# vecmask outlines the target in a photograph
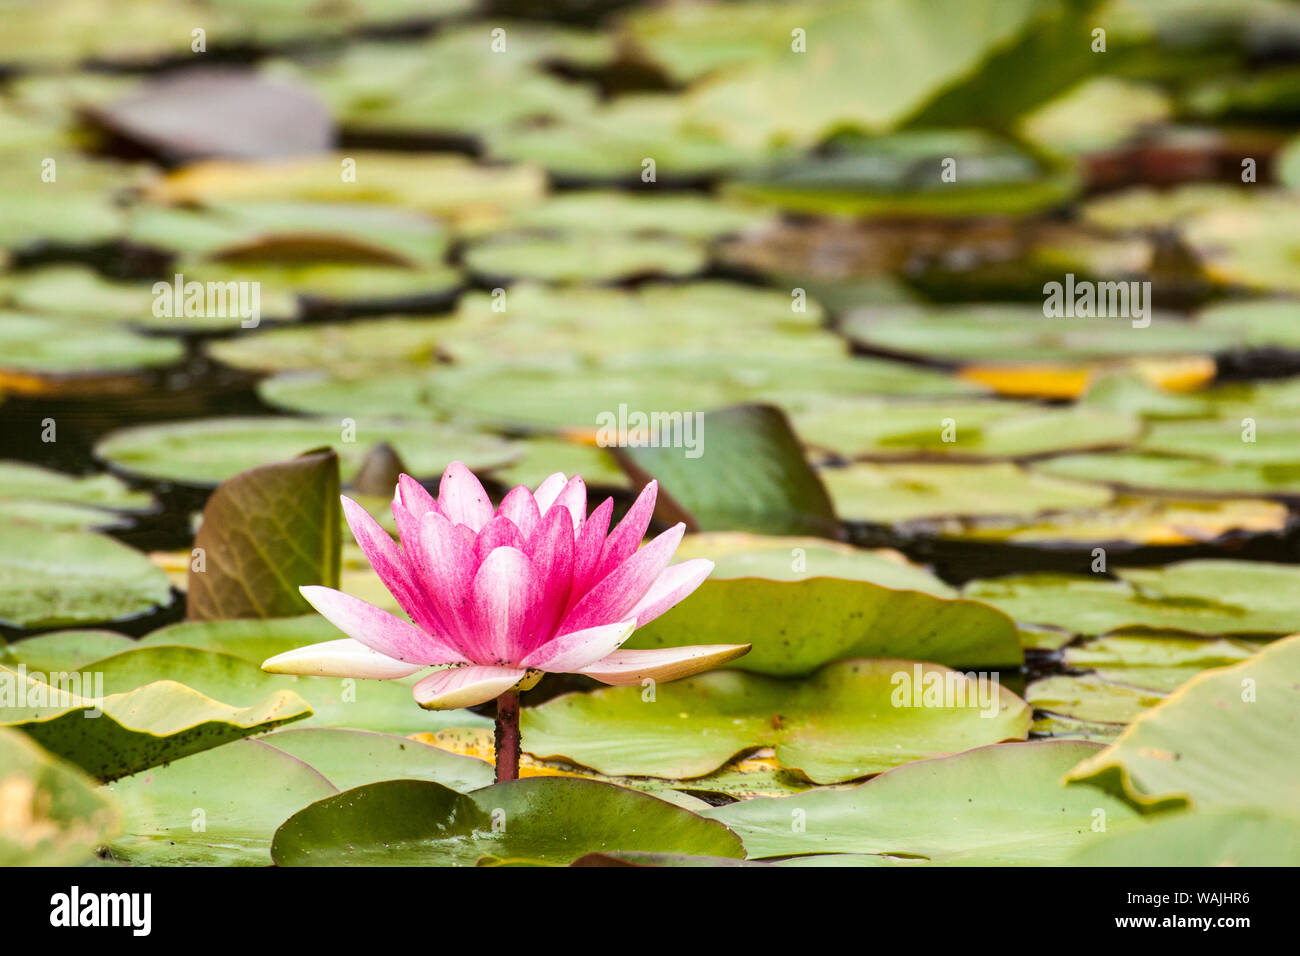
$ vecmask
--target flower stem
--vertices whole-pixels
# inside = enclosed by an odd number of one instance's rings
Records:
[[[512,690],[497,697],[497,711],[495,729],[496,770],[495,779],[497,783],[519,779],[520,743],[520,708],[518,691]]]

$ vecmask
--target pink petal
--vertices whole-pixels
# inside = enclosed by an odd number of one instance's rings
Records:
[[[453,522],[465,525],[477,533],[494,514],[489,497],[476,476],[461,462],[455,461],[448,466],[441,479],[437,504],[442,513]]]
[[[560,631],[579,630],[597,625],[626,619],[632,610],[648,592],[662,571],[667,567],[684,533],[685,525],[680,523],[659,536],[628,558],[596,584],[578,603],[566,617]]]
[[[510,519],[502,515],[496,515],[486,523],[476,538],[476,551],[477,559],[481,563],[491,551],[499,547],[509,547],[523,551],[525,543],[524,536]]]
[[[527,638],[524,652],[531,650],[553,635],[568,605],[573,570],[574,536],[570,512],[562,507],[553,507],[548,511],[524,550],[536,572],[540,586],[539,598],[528,615],[524,630]]]
[[[567,484],[567,479],[565,475],[557,472],[547,477],[538,487],[534,493],[534,497],[540,513],[545,513]]]
[[[517,486],[505,495],[497,514],[509,518],[526,539],[532,536],[540,520],[540,510],[532,493],[526,486]]]
[[[470,621],[474,630],[475,662],[480,663],[515,664],[525,654],[526,619],[540,598],[541,584],[533,565],[522,551],[509,547],[493,550],[478,569],[470,589]]]
[[[470,658],[474,657],[473,628],[469,606],[469,591],[478,565],[475,534],[463,525],[456,525],[439,512],[426,512],[416,539],[410,549],[411,560],[415,565],[429,603],[446,623],[451,635]]]
[[[574,529],[580,528],[586,516],[586,488],[584,480],[580,476],[574,475],[565,485],[556,498],[551,507],[563,507],[569,511]],[[541,509],[543,516],[551,509]]]
[[[499,696],[519,682],[527,673],[524,668],[472,665],[465,667],[451,668],[435,672],[414,685],[413,696],[420,706],[427,709],[453,709],[483,703]]]
[[[651,481],[642,490],[638,497],[621,522],[608,535],[594,577],[597,582],[607,575],[638,549],[653,516],[657,495],[657,481]]]
[[[355,501],[343,496],[342,503],[346,519],[359,546],[380,579],[402,608],[419,627],[431,633],[447,633],[446,623],[437,613],[412,573],[411,564],[387,532]]]
[[[583,668],[578,672],[607,684],[616,685],[640,683],[644,679],[666,682],[714,668],[747,653],[751,645],[704,645],[648,650],[618,650]]]
[[[271,673],[369,679],[400,679],[421,670],[426,665],[406,663],[385,656],[351,637],[309,645],[276,655],[262,663],[262,670]]]
[[[398,527],[399,535],[404,545],[418,537],[418,530],[423,516],[430,511],[437,511],[437,504],[425,488],[408,475],[402,473],[399,477],[397,489],[392,505],[392,512]]]
[[[331,588],[320,586],[304,586],[299,589],[303,596],[328,620],[346,634],[387,657],[417,665],[442,664],[463,662],[467,659],[451,642],[424,631],[366,602]]]
[[[556,637],[529,653],[520,663],[524,667],[551,672],[576,672],[614,652],[629,638],[635,628],[635,622],[625,621],[586,629]]]
[[[714,563],[707,559],[692,559],[664,569],[659,575],[646,594],[630,612],[639,627],[661,615],[695,591],[713,570]]]

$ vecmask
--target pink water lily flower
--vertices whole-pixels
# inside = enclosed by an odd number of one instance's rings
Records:
[[[680,523],[639,548],[654,511],[657,485],[647,485],[622,521],[610,531],[613,500],[608,498],[588,516],[585,484],[580,476],[550,475],[534,492],[523,486],[512,488],[495,511],[479,480],[460,462],[452,462],[443,475],[436,501],[415,479],[402,474],[392,505],[400,547],[358,503],[342,498],[347,521],[362,551],[411,622],[335,589],[316,585],[300,588],[306,600],[349,637],[300,648],[268,659],[262,669],[276,673],[386,679],[405,678],[429,667],[437,668],[413,685],[414,700],[427,709],[459,708],[498,699],[498,779],[503,779],[502,759],[518,761],[518,693],[533,686],[544,672],[583,674],[607,684],[632,684],[648,678],[663,682],[703,671],[744,654],[750,645],[713,645],[651,650],[620,650],[635,628],[657,617],[692,593],[712,571],[713,562],[699,558],[669,565],[685,530]]]

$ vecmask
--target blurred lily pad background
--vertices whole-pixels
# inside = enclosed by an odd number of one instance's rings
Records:
[[[588,850],[856,863],[1129,863],[1138,846],[1166,863],[1298,862],[1299,715],[1300,531],[1300,5],[1282,0],[783,0],[688,2],[476,0],[0,0],[0,676],[27,691],[52,675],[99,675],[107,719],[84,731],[88,697],[0,709],[0,819],[0,862],[272,863],[365,861],[365,850],[318,844],[320,818],[348,834],[374,825],[330,798],[363,786],[383,811],[473,821],[491,777],[490,719],[479,712],[422,713],[399,684],[368,682],[347,702],[333,679],[265,676],[264,657],[338,634],[297,596],[297,584],[327,583],[397,610],[340,523],[334,504],[340,486],[383,522],[397,473],[432,481],[457,458],[502,490],[564,470],[623,508],[651,477],[661,482],[659,522],[687,521],[684,551],[718,561],[712,579],[628,646],[753,643],[729,669],[665,687],[651,717],[631,689],[549,677],[524,699],[525,768],[538,793],[518,792],[519,842],[425,837],[408,862],[572,861]],[[888,666],[996,673],[1004,695],[997,721],[925,714],[882,722]],[[699,417],[699,449],[608,444],[599,425],[626,412]],[[1047,285],[1144,289],[1146,315],[1045,314]],[[587,834],[585,818],[648,813],[663,815],[650,834]],[[787,796],[803,793],[818,836],[780,835]],[[1216,716],[1243,673],[1274,696]],[[1276,773],[1257,787],[1228,786],[1244,765]],[[196,787],[210,807],[207,833],[189,829]],[[1152,747],[1207,769],[1180,775]],[[546,819],[576,835],[552,846]],[[1090,826],[1105,806],[1115,834]]]

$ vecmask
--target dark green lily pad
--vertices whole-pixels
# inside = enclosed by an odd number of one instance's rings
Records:
[[[313,804],[292,816],[276,833],[271,852],[278,865],[474,865],[481,861],[524,861],[546,865],[566,865],[586,853],[621,850],[698,854],[734,858],[745,856],[741,842],[724,826],[635,791],[591,781],[559,778],[534,778],[493,786],[465,795],[429,781],[394,780],[365,786]]]

